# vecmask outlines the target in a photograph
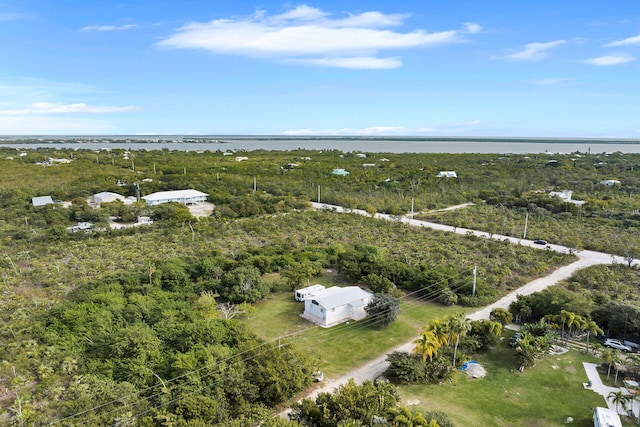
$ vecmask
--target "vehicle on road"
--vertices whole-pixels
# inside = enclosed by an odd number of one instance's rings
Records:
[[[547,245],[547,241],[542,239],[538,239],[533,241],[534,244],[543,245]]]
[[[606,339],[603,346],[616,349],[627,352],[631,352],[632,348],[619,340],[615,339]]]

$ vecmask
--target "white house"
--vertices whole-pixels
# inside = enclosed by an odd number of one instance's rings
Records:
[[[360,320],[366,317],[365,307],[369,304],[373,296],[371,293],[367,292],[356,286],[340,287],[333,286],[315,294],[313,298],[305,299],[305,309],[301,316],[322,327],[330,327],[351,320]]]
[[[551,197],[557,197],[561,199],[561,200],[565,202],[569,202],[571,199],[572,195],[572,191],[570,190],[564,190],[560,192],[554,191],[550,192],[549,195]]]
[[[560,198],[563,202],[568,203],[574,204],[580,206],[586,203],[585,202],[585,201],[576,200],[572,200],[572,191],[570,190],[564,190],[560,192],[553,191],[549,193],[550,198],[551,197],[555,197]]]
[[[185,190],[180,190],[157,192],[142,197],[148,205],[154,205],[171,202],[177,202],[186,205],[194,205],[199,204],[205,201],[208,194],[192,189]]]
[[[32,198],[32,203],[34,207],[43,206],[54,203],[51,196],[40,196]]]
[[[615,179],[606,179],[608,180],[603,180],[599,183],[606,186],[610,186],[619,185],[620,183],[620,181]]]
[[[440,171],[437,177],[442,178],[440,177],[451,178],[457,178],[457,173],[454,171]]]
[[[118,200],[124,203],[125,197],[117,193],[109,192],[102,192],[95,194],[91,198],[91,200],[95,205],[99,206],[103,203],[109,203]]]
[[[332,174],[341,176],[345,176],[349,174],[349,172],[344,169],[340,168],[335,168],[332,172]]]

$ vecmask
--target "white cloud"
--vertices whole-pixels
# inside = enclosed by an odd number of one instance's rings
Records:
[[[117,107],[113,106],[93,106],[83,103],[68,104],[43,102],[36,102],[23,108],[13,109],[0,109],[0,116],[13,116],[36,115],[62,114],[71,113],[113,113],[134,111],[137,109],[132,106]]]
[[[130,29],[138,27],[134,24],[128,24],[126,25],[117,26],[111,25],[91,25],[83,27],[80,31],[95,31],[99,32],[110,31],[117,31]]]
[[[505,56],[505,58],[512,60],[533,61],[537,61],[549,55],[549,50],[561,45],[565,43],[565,40],[557,40],[553,41],[544,43],[530,43],[525,45],[524,49],[514,53]]]
[[[587,59],[585,62],[592,65],[606,66],[622,64],[634,61],[635,59],[634,57],[626,54],[617,54],[615,55],[609,55]]]
[[[400,59],[378,58],[377,53],[384,50],[397,50],[463,42],[465,35],[481,31],[481,25],[466,22],[463,28],[431,33],[419,29],[409,32],[392,31],[388,28],[401,26],[408,15],[404,14],[387,14],[371,11],[335,19],[322,10],[307,6],[299,6],[282,14],[269,16],[263,10],[245,19],[221,19],[203,23],[199,22],[190,23],[177,30],[174,34],[158,43],[160,47],[175,48],[203,49],[216,54],[226,54],[275,59],[324,66],[350,68],[393,68],[401,65]]]
[[[356,69],[390,69],[399,67],[403,64],[399,59],[395,58],[358,57],[334,57],[332,58],[321,58],[301,59],[291,60],[291,62],[329,67]]]
[[[631,37],[621,40],[611,42],[604,45],[606,47],[616,47],[621,46],[636,45],[640,46],[640,35],[632,37]]]

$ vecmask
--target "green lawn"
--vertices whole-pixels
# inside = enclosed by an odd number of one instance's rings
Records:
[[[424,325],[432,319],[463,310],[459,308],[448,308],[435,304],[402,299],[401,314],[387,329],[368,324],[366,320],[339,325],[329,328],[321,328],[300,317],[305,305],[294,300],[292,292],[283,292],[271,293],[267,298],[256,305],[256,312],[251,315],[249,319],[244,320],[257,335],[267,340],[277,340],[280,336],[282,344],[292,342],[311,351],[318,359],[318,369],[322,370],[328,378],[343,374],[416,337]],[[326,286],[343,285],[334,274],[324,274],[314,279],[313,284],[320,283]]]
[[[597,362],[597,359],[574,350],[562,355],[548,355],[534,367],[527,369],[522,373],[517,372],[517,361],[514,350],[509,347],[506,338],[493,353],[475,358],[486,368],[487,376],[479,379],[470,379],[463,373],[458,371],[453,382],[440,385],[400,386],[400,391],[405,404],[410,400],[419,401],[416,407],[423,411],[440,410],[448,414],[457,426],[510,426],[543,427],[564,425],[569,416],[575,420],[571,425],[577,427],[591,427],[593,410],[597,406],[606,406],[603,397],[590,390],[584,389],[583,384],[588,379],[581,362]]]

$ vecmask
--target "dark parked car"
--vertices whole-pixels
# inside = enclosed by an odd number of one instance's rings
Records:
[[[542,239],[536,239],[538,240],[534,240],[533,243],[536,244],[543,245],[547,245],[547,241]]]

